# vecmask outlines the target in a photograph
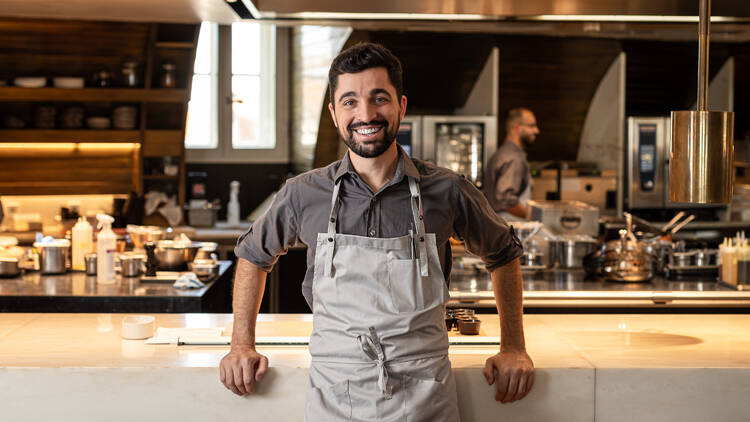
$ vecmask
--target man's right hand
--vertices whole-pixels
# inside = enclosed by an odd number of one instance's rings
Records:
[[[268,367],[268,359],[264,356],[258,353],[253,347],[247,346],[236,346],[231,349],[229,353],[221,360],[220,367],[220,380],[225,386],[237,395],[243,395],[255,393],[256,389],[256,383],[260,381],[267,371]]]

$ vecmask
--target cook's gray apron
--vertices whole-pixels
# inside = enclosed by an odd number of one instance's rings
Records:
[[[416,233],[396,238],[373,238],[335,233],[339,206],[339,182],[335,184],[327,233],[318,233],[313,290],[313,326],[309,347],[312,358],[305,416],[305,422],[354,421],[404,421],[459,422],[455,384],[448,357],[448,342],[443,313],[448,294],[438,256],[435,233],[425,233],[421,197],[417,182],[409,176],[412,209]]]

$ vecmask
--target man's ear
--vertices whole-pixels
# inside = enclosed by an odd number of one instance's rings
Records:
[[[328,107],[330,113],[335,127],[338,128],[335,112],[334,108],[331,102],[329,102]]]
[[[403,95],[402,94],[400,101],[401,110],[400,111],[400,118],[402,121],[405,115],[407,102],[407,97]]]

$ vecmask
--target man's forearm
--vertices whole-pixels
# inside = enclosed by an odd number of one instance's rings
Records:
[[[244,346],[255,347],[255,329],[257,316],[263,296],[266,278],[266,273],[260,268],[245,259],[238,258],[234,281],[233,298],[233,308],[234,320],[231,346]]]
[[[512,206],[508,207],[505,211],[517,217],[522,218],[527,218],[527,210],[526,206],[525,206],[519,202]]]
[[[523,309],[522,305],[523,295],[523,286],[519,260],[516,259],[511,262],[501,267],[494,269],[491,274],[494,295],[498,312],[500,318],[501,332],[501,350],[513,349],[514,350],[525,350],[525,342],[523,328]]]

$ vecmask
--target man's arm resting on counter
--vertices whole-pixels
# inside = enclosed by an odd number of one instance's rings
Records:
[[[484,375],[487,381],[491,385],[497,380],[497,390],[495,399],[504,403],[516,401],[526,396],[533,386],[534,376],[534,367],[532,361],[526,352],[523,328],[523,309],[522,305],[523,293],[522,277],[519,260],[515,260],[501,267],[494,269],[491,274],[494,295],[500,319],[501,333],[501,349],[499,353],[487,360],[484,370]]]
[[[242,258],[238,258],[234,281],[233,298],[233,306],[234,320],[230,352],[222,360],[220,364],[220,380],[230,390],[239,395],[254,393],[256,389],[255,385],[267,371],[268,361],[266,357],[258,353],[255,349],[255,333],[256,321],[263,295],[266,279],[266,273],[261,268]]]

